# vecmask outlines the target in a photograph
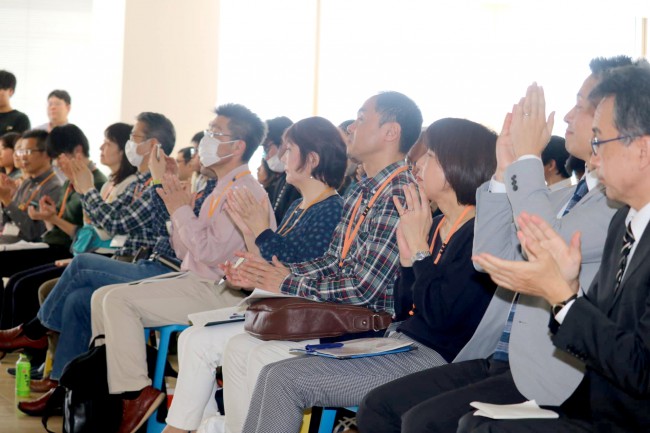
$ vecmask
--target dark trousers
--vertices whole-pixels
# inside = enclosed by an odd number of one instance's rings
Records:
[[[13,275],[9,280],[3,292],[2,301],[0,312],[0,329],[9,329],[27,322],[35,317],[40,307],[40,303],[38,293],[39,287],[45,282],[61,276],[66,267],[58,267],[53,264],[46,264],[19,272]]]
[[[504,362],[483,359],[444,365],[404,377],[374,389],[363,400],[357,414],[357,423],[361,433],[401,432],[405,433],[424,432],[435,432],[456,433],[460,418],[474,409],[468,404],[473,401],[479,401],[497,404],[510,404],[523,402],[527,399],[520,394],[515,385],[508,364]]]

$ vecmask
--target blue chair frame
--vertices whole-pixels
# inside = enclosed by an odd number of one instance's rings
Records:
[[[337,408],[323,408],[322,413],[320,420],[318,433],[332,433],[336,416]],[[353,406],[349,407],[344,408],[356,413],[358,409],[358,406]]]

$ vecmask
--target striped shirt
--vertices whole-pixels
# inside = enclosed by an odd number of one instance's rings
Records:
[[[390,165],[378,173],[375,177],[364,179],[352,188],[345,198],[342,220],[335,229],[332,242],[324,255],[316,260],[289,265],[291,274],[285,278],[281,286],[282,293],[297,295],[314,300],[363,305],[373,309],[394,312],[393,287],[399,275],[399,253],[395,234],[399,217],[392,199],[395,195],[404,204],[403,186],[415,181],[412,174],[407,171],[398,174],[381,193],[374,205],[369,211],[343,262],[343,266],[339,267],[346,230],[350,221],[356,201],[361,195],[362,199],[360,210],[357,215],[357,221],[361,211],[384,181],[397,169],[405,165],[402,161]]]

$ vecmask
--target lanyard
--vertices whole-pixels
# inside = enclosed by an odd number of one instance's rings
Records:
[[[63,216],[69,195],[70,195],[73,187],[72,188],[72,183],[69,183],[64,194],[64,196],[58,213],[57,215],[59,219]]]
[[[133,196],[132,203],[139,199],[143,195],[144,191],[145,188],[149,186],[149,185],[152,181],[152,178],[150,178],[142,185],[137,185],[134,190],[134,194]]]
[[[339,267],[343,267],[343,262],[347,256],[351,247],[353,241],[356,237],[361,226],[367,215],[367,214],[379,196],[389,183],[399,174],[409,169],[406,165],[394,171],[382,184],[370,200],[358,220],[353,230],[351,230],[362,200],[362,196],[359,197],[355,205],[345,234],[341,258],[339,262]]]
[[[466,207],[464,210],[454,223],[451,229],[446,238],[443,242],[435,259],[434,260],[434,265],[437,265],[449,242],[452,237],[458,229],[460,223],[470,210],[475,207],[471,205]],[[434,232],[430,245],[429,252],[433,252],[434,245],[441,227],[447,216],[443,216],[439,222]],[[415,315],[415,309],[416,307],[414,303],[412,309],[407,313],[411,316]]]
[[[454,223],[451,229],[446,238],[443,242],[435,259],[433,263],[437,265],[449,242],[451,238],[455,233],[459,227],[460,223],[470,210],[475,207],[470,205],[469,207],[468,205]],[[444,216],[439,222],[434,232],[431,242],[429,250],[432,254],[435,241],[438,235],[440,229],[442,225],[446,219],[446,216]]]
[[[303,216],[311,206],[323,200],[326,195],[332,192],[335,188],[329,187],[322,192],[312,201],[307,205],[303,211],[291,226],[285,231],[283,231],[289,222],[295,215],[299,210],[299,206],[294,210],[290,218],[287,219],[280,229],[276,230],[278,234],[284,237],[294,228]]]
[[[53,171],[51,174],[47,176],[44,180],[40,182],[37,186],[32,192],[29,198],[23,203],[18,206],[18,207],[21,211],[25,211],[38,192],[39,192],[43,185],[51,179],[55,174]]]
[[[233,177],[229,182],[224,189],[219,195],[218,197],[214,197],[212,198],[209,210],[209,217],[213,217],[212,216],[219,204],[221,200],[223,195],[230,189],[236,180],[244,176],[251,174],[252,173],[248,170],[240,173]]]

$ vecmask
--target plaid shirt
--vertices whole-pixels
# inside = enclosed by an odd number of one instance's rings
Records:
[[[383,191],[369,212],[352,244],[341,268],[339,264],[342,253],[344,238],[356,202],[361,194],[362,202],[354,224],[358,219],[366,204],[385,180],[397,169],[405,165],[402,161],[385,168],[372,178],[366,178],[353,187],[345,198],[343,218],[334,231],[333,240],[324,256],[312,261],[289,265],[292,273],[281,284],[281,293],[292,294],[316,300],[367,306],[375,310],[394,312],[394,285],[399,275],[399,253],[395,234],[399,217],[392,199],[395,195],[404,204],[403,186],[415,181],[409,170],[398,174]]]
[[[170,242],[169,232],[167,228],[167,223],[171,218],[164,203],[160,196],[155,192],[157,188],[162,187],[162,185],[156,185],[150,189],[153,198],[154,214],[154,225],[158,233],[158,238],[153,249],[153,252],[167,257],[178,258]],[[206,198],[216,186],[216,179],[208,179],[204,188],[197,194],[193,210],[195,215],[199,215],[202,205]]]
[[[151,177],[150,173],[136,173],[136,178],[118,198],[109,204],[104,201],[97,189],[92,189],[82,196],[83,209],[93,224],[105,229],[111,236],[120,235],[129,235],[123,247],[117,251],[115,255],[132,255],[141,247],[153,247],[156,242],[160,229],[154,226],[154,216],[151,192],[153,188],[148,188],[147,183]]]

